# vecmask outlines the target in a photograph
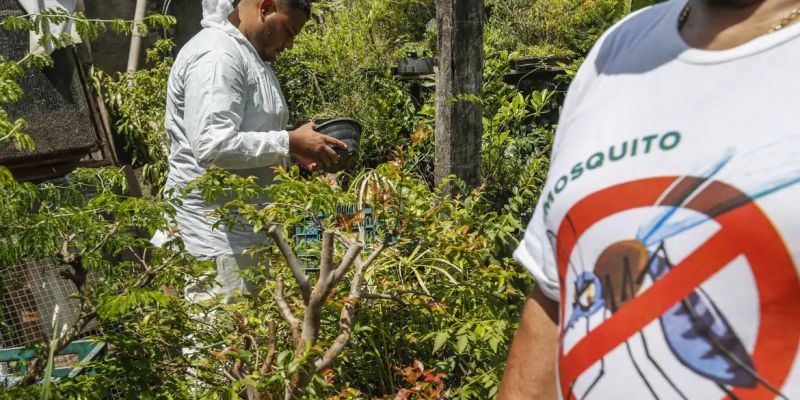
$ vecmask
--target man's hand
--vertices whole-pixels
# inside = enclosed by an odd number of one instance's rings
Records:
[[[289,133],[289,151],[292,159],[308,169],[314,169],[318,164],[329,166],[338,163],[338,156],[336,152],[331,146],[339,147],[343,149],[347,149],[347,145],[337,139],[319,133],[314,130],[316,126],[312,121]]]

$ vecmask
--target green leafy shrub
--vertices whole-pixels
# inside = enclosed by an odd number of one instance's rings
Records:
[[[154,47],[147,50],[146,57],[146,68],[130,73],[119,73],[115,78],[95,68],[92,74],[92,81],[97,92],[102,94],[114,123],[113,128],[115,136],[121,140],[127,153],[131,155],[133,167],[143,167],[142,173],[146,184],[152,187],[158,193],[165,183],[168,166],[167,160],[169,149],[164,123],[167,83],[173,60],[169,55],[174,45],[170,40],[160,40],[155,43]]]
[[[51,257],[70,266],[76,278],[90,270],[98,278],[74,285],[81,301],[80,314],[98,321],[101,329],[92,337],[109,345],[105,359],[88,365],[95,373],[52,382],[51,397],[101,399],[112,389],[129,398],[202,399],[229,398],[279,398],[300,387],[307,399],[418,398],[486,399],[496,396],[506,354],[531,279],[508,257],[539,196],[546,172],[559,103],[570,75],[528,95],[502,82],[511,58],[522,56],[580,56],[606,26],[632,6],[607,0],[541,2],[528,0],[486,1],[491,14],[487,25],[484,95],[477,100],[484,106],[483,186],[449,198],[432,185],[434,107],[430,87],[423,91],[422,105],[413,103],[409,85],[391,76],[390,69],[406,51],[435,51],[435,30],[428,24],[434,15],[433,0],[329,0],[315,8],[314,20],[295,44],[295,48],[276,64],[297,124],[306,118],[350,116],[364,123],[363,168],[349,175],[300,174],[297,169],[282,172],[270,188],[257,187],[252,179],[213,169],[194,186],[208,197],[223,193],[234,198],[217,216],[228,223],[247,221],[266,241],[254,250],[260,263],[244,273],[258,288],[234,304],[191,304],[179,298],[186,284],[213,280],[213,265],[188,257],[177,238],[164,248],[154,248],[146,239],[156,230],[176,232],[170,201],[156,197],[128,198],[118,169],[80,170],[61,186],[18,184],[0,168],[0,261],[11,264],[23,257]],[[156,191],[163,184],[167,151],[163,123],[166,80],[172,60],[166,56],[170,44],[160,43],[148,53],[149,68],[131,75],[93,75],[115,118],[115,126]],[[298,344],[289,314],[305,317],[312,307],[303,284],[295,279],[286,250],[268,240],[311,220],[321,232],[339,232],[339,241],[303,244],[284,236],[289,246],[335,264],[341,264],[354,244],[376,257],[357,281],[358,267],[347,269],[319,306],[319,337]],[[20,63],[0,61],[0,101],[12,101],[20,92],[14,85]],[[23,123],[0,114],[0,142],[29,146]],[[0,398],[35,398],[43,392],[35,373],[22,385],[0,391]],[[346,331],[345,347],[328,369],[312,370]],[[245,201],[266,190],[275,201],[273,205],[254,207]],[[366,208],[379,220],[373,241],[365,232]],[[39,359],[46,360],[50,345],[41,342],[36,348]],[[318,287],[321,275],[305,273],[309,287]],[[356,215],[340,215],[339,206],[356,205]],[[47,58],[31,58],[25,62],[44,64]],[[355,286],[364,290],[354,297]]]

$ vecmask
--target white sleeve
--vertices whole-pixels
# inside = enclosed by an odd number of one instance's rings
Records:
[[[548,229],[545,223],[543,211],[543,201],[538,202],[534,214],[527,227],[524,236],[514,254],[514,258],[518,261],[534,276],[538,288],[549,298],[555,301],[560,301],[560,286],[557,267],[555,262],[553,250],[548,239]]]
[[[201,56],[187,67],[185,78],[185,108],[184,117],[188,139],[196,160],[201,167],[206,168],[214,165],[227,169],[240,169],[264,167],[281,164],[289,154],[289,139],[287,131],[251,132],[239,130],[245,110],[246,92],[246,71],[234,57],[222,51],[211,51]]]

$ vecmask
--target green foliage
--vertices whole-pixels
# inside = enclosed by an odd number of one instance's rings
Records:
[[[366,296],[357,302],[348,346],[336,365],[315,377],[305,398],[483,399],[496,397],[506,355],[531,278],[508,258],[544,184],[559,102],[579,63],[569,63],[565,77],[526,94],[502,82],[512,58],[523,56],[580,56],[610,23],[641,4],[624,0],[486,1],[490,14],[486,32],[484,95],[460,99],[483,105],[482,187],[453,198],[432,186],[434,109],[430,78],[422,83],[422,104],[413,104],[410,85],[391,76],[390,69],[406,51],[436,51],[433,0],[329,0],[315,6],[313,19],[287,55],[275,64],[297,122],[307,119],[349,115],[365,125],[362,149],[364,168],[349,175],[301,174],[297,168],[281,172],[272,187],[257,187],[255,180],[214,168],[190,187],[208,198],[231,199],[216,215],[227,226],[244,223],[265,237],[264,245],[252,250],[259,263],[243,273],[257,289],[234,304],[190,304],[179,297],[188,284],[213,282],[213,262],[195,260],[183,251],[179,237],[160,249],[147,242],[156,230],[179,233],[171,214],[182,193],[140,199],[127,197],[123,176],[118,169],[78,170],[65,183],[37,185],[17,183],[0,167],[0,264],[13,263],[24,257],[48,257],[65,262],[65,248],[91,270],[93,278],[79,292],[83,312],[91,311],[101,328],[95,339],[110,345],[104,361],[88,365],[95,372],[53,382],[47,395],[54,399],[107,397],[111,386],[129,398],[199,399],[236,398],[247,387],[281,398],[285,384],[337,337],[341,309],[351,304],[345,284],[323,306],[320,345],[297,349],[277,303],[275,275],[286,275],[287,263],[266,235],[275,222],[291,227],[310,222],[319,229],[338,229],[374,250],[377,238],[390,237],[392,242],[363,277]],[[158,190],[164,183],[168,150],[163,126],[170,43],[160,42],[148,52],[148,69],[112,77],[98,72],[91,76],[110,107],[116,131],[145,170],[146,181]],[[93,38],[107,31],[126,33],[145,28],[128,21],[89,21],[78,15],[66,16],[54,11],[30,18],[5,18],[6,29],[40,29],[43,24],[74,18],[83,37]],[[26,67],[47,66],[49,56],[30,56],[18,61],[0,60],[0,104],[16,101],[22,94],[17,82]],[[0,109],[0,143],[32,149],[23,120],[13,121]],[[43,395],[39,384],[0,390],[0,398],[35,398]],[[299,286],[287,281],[286,296],[291,306],[302,308]],[[291,243],[312,256],[322,256],[319,243]],[[379,221],[371,234],[364,222],[367,207]],[[269,205],[252,205],[248,200],[266,193],[275,201]],[[168,18],[147,18],[149,28],[175,22]],[[339,215],[338,206],[356,205],[356,215]],[[344,245],[334,245],[334,262],[344,258]],[[47,359],[47,344],[37,346],[39,359]],[[67,41],[48,38],[58,46]],[[274,361],[264,368],[270,353]]]
[[[147,68],[131,73],[119,73],[115,78],[97,70],[92,71],[92,80],[96,91],[102,94],[114,122],[114,133],[123,140],[126,149],[132,156],[132,162],[134,166],[143,168],[143,174],[146,183],[152,186],[159,194],[164,185],[168,166],[167,159],[169,149],[164,123],[167,81],[173,60],[168,54],[175,45],[170,41],[162,40],[156,42],[153,48],[147,50],[146,60]]]
[[[630,0],[550,0],[546,1],[530,0],[486,0],[492,11],[486,32],[487,44],[490,48],[511,51],[518,51],[525,56],[536,57],[574,57],[583,55],[594,43],[602,32],[614,22],[631,11]]]
[[[315,398],[338,394],[344,384],[364,397],[381,397],[398,392],[403,386],[395,377],[395,369],[422,360],[443,376],[442,381],[454,398],[471,399],[492,398],[496,393],[508,344],[515,329],[526,285],[524,276],[503,258],[498,258],[495,239],[514,240],[509,235],[517,229],[515,220],[501,213],[490,211],[483,192],[478,189],[465,198],[448,198],[414,174],[409,163],[420,149],[413,145],[408,151],[398,151],[393,161],[356,175],[347,186],[341,181],[322,176],[302,177],[297,169],[283,172],[267,190],[275,202],[265,207],[249,205],[246,200],[260,192],[251,180],[216,170],[197,182],[198,189],[212,196],[219,188],[219,182],[225,182],[240,189],[235,193],[245,196],[229,202],[226,209],[217,212],[228,224],[241,217],[258,230],[273,223],[295,224],[324,210],[325,216],[316,220],[319,229],[337,229],[354,224],[354,232],[369,244],[369,235],[363,236],[363,214],[358,212],[352,217],[337,215],[336,206],[356,204],[359,210],[370,208],[379,221],[374,237],[392,236],[394,245],[379,257],[365,276],[365,291],[384,295],[393,301],[366,300],[359,308],[353,326],[354,336],[340,363],[334,369],[334,383],[314,388]],[[337,334],[338,311],[346,300],[343,292],[331,299],[323,317],[323,342],[332,342]],[[280,259],[272,259],[272,268],[278,270],[286,268]],[[320,255],[318,246],[309,246],[308,253]],[[267,297],[259,300],[269,304],[274,300]]]
[[[373,166],[387,159],[392,148],[415,124],[413,104],[406,84],[395,79],[390,74],[390,69],[396,62],[397,55],[412,50],[425,50],[424,44],[414,45],[415,41],[424,39],[427,22],[434,17],[433,3],[429,1],[407,0],[388,2],[377,0],[340,0],[321,3],[315,12],[315,16],[295,42],[293,50],[281,58],[275,66],[293,113],[293,120],[297,125],[307,119],[319,119],[335,117],[354,117],[365,127],[361,147],[361,159]]]
[[[112,33],[126,35],[131,35],[134,31],[141,35],[146,36],[151,28],[168,28],[176,23],[176,19],[172,16],[155,14],[147,16],[141,21],[136,21],[120,19],[104,20],[87,18],[83,12],[68,13],[64,8],[47,8],[38,13],[21,16],[6,16],[2,22],[3,29],[15,31],[33,31],[40,34],[44,33],[39,44],[43,45],[48,42],[56,48],[71,45],[73,40],[67,35],[57,36],[50,35],[46,28],[50,25],[57,25],[73,20],[78,35],[85,40],[96,40],[99,35],[108,31],[110,25]]]

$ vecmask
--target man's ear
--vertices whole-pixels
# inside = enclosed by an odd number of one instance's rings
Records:
[[[259,11],[262,16],[266,16],[271,14],[277,12],[278,7],[277,0],[260,0],[259,5]]]

